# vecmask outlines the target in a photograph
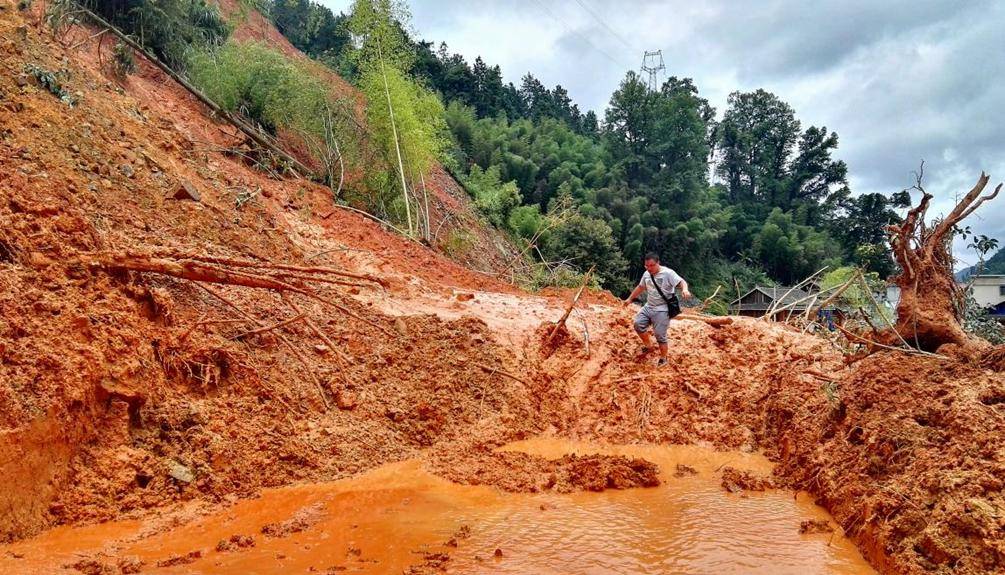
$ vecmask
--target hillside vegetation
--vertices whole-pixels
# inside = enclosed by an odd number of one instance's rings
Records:
[[[416,57],[406,71],[417,82],[436,92],[446,104],[446,119],[454,139],[449,163],[493,223],[540,247],[539,257],[584,268],[596,265],[605,286],[621,294],[630,287],[628,279],[641,272],[641,254],[656,250],[703,291],[718,283],[795,282],[826,265],[856,264],[885,278],[894,271],[883,226],[900,221],[894,209],[908,205],[907,193],[852,195],[847,183],[847,165],[834,158],[839,136],[823,126],[803,126],[792,107],[765,90],[733,93],[721,114],[711,107],[692,79],[672,76],[654,93],[635,72],[628,71],[602,114],[583,112],[561,85],[549,89],[528,72],[518,86],[503,81],[501,69],[476,58],[472,65],[444,45],[411,38]],[[307,0],[275,0],[263,5],[279,29],[298,47],[352,79],[355,75],[348,25],[350,18]],[[577,213],[548,226],[542,219],[571,204]]]
[[[582,271],[595,266],[602,285],[622,295],[641,271],[641,254],[656,250],[706,296],[717,284],[744,289],[756,283],[792,283],[825,266],[857,265],[884,278],[895,272],[883,228],[900,220],[895,209],[908,205],[907,193],[853,195],[847,183],[847,166],[835,157],[839,135],[821,126],[803,126],[792,107],[766,90],[732,93],[724,111],[714,110],[692,79],[672,76],[655,92],[634,72],[628,71],[601,114],[581,110],[561,85],[549,89],[528,72],[518,86],[503,81],[502,70],[477,58],[472,65],[446,47],[410,37],[407,6],[392,1],[357,1],[346,15],[307,0],[265,0],[241,3],[233,19],[255,9],[268,16],[291,43],[355,85],[368,104],[361,112],[350,95],[324,95],[315,71],[269,48],[227,38],[230,28],[219,13],[199,0],[125,0],[92,5],[125,29],[139,35],[156,54],[182,68],[228,110],[243,113],[280,138],[347,200],[389,221],[408,234],[430,240],[428,176],[433,163],[442,164],[462,182],[487,222],[507,233],[531,262]],[[154,11],[161,15],[154,35],[145,32]]]

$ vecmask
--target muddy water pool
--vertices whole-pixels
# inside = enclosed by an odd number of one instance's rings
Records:
[[[747,573],[849,574],[874,573],[849,540],[837,533],[799,534],[801,521],[830,519],[807,495],[780,490],[732,495],[721,488],[719,469],[726,465],[763,474],[770,474],[771,464],[760,455],[716,451],[694,446],[601,446],[538,438],[505,447],[553,458],[568,453],[609,453],[643,457],[660,465],[663,484],[655,488],[568,494],[513,494],[482,486],[456,485],[425,472],[420,461],[396,462],[343,481],[266,490],[261,496],[203,515],[173,513],[142,520],[116,521],[95,526],[53,529],[39,537],[0,547],[0,573],[73,573],[62,568],[84,560],[115,565],[123,558],[143,561],[142,573],[215,573],[240,574],[343,573],[396,574],[415,566],[442,564],[447,573],[556,574]],[[236,535],[252,537],[254,546],[227,545],[220,551],[217,544]],[[676,464],[691,466],[698,474],[675,477]]]

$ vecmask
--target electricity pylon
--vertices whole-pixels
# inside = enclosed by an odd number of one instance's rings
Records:
[[[659,89],[659,74],[665,71],[665,66],[661,50],[651,52],[645,51],[641,68],[643,73],[648,73],[648,86],[649,90],[654,92]]]

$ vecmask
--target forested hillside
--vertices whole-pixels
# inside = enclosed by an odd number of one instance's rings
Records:
[[[759,281],[795,282],[825,265],[858,264],[885,277],[894,271],[882,226],[899,220],[894,208],[907,206],[908,195],[851,194],[845,163],[834,158],[839,136],[823,126],[803,126],[792,107],[767,90],[733,93],[721,114],[709,104],[691,78],[670,77],[657,92],[650,92],[638,74],[629,70],[602,114],[581,110],[560,84],[550,89],[528,72],[518,86],[504,82],[501,69],[478,58],[471,64],[442,44],[412,39],[416,56],[409,75],[440,95],[446,105],[446,120],[453,136],[452,167],[491,222],[540,247],[538,257],[568,263],[582,270],[596,264],[606,287],[623,292],[641,269],[640,255],[654,249],[701,287]],[[305,0],[277,0],[268,7],[272,19],[293,44],[353,79],[356,70],[345,54],[351,44],[347,17]]]

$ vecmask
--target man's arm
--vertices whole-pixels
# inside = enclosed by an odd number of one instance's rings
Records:
[[[627,299],[623,301],[623,306],[627,306],[633,301],[640,295],[644,288],[640,283],[633,291]]]
[[[685,299],[689,299],[693,296],[689,290],[689,287],[686,281],[682,277],[678,285],[681,289],[683,298]]]

